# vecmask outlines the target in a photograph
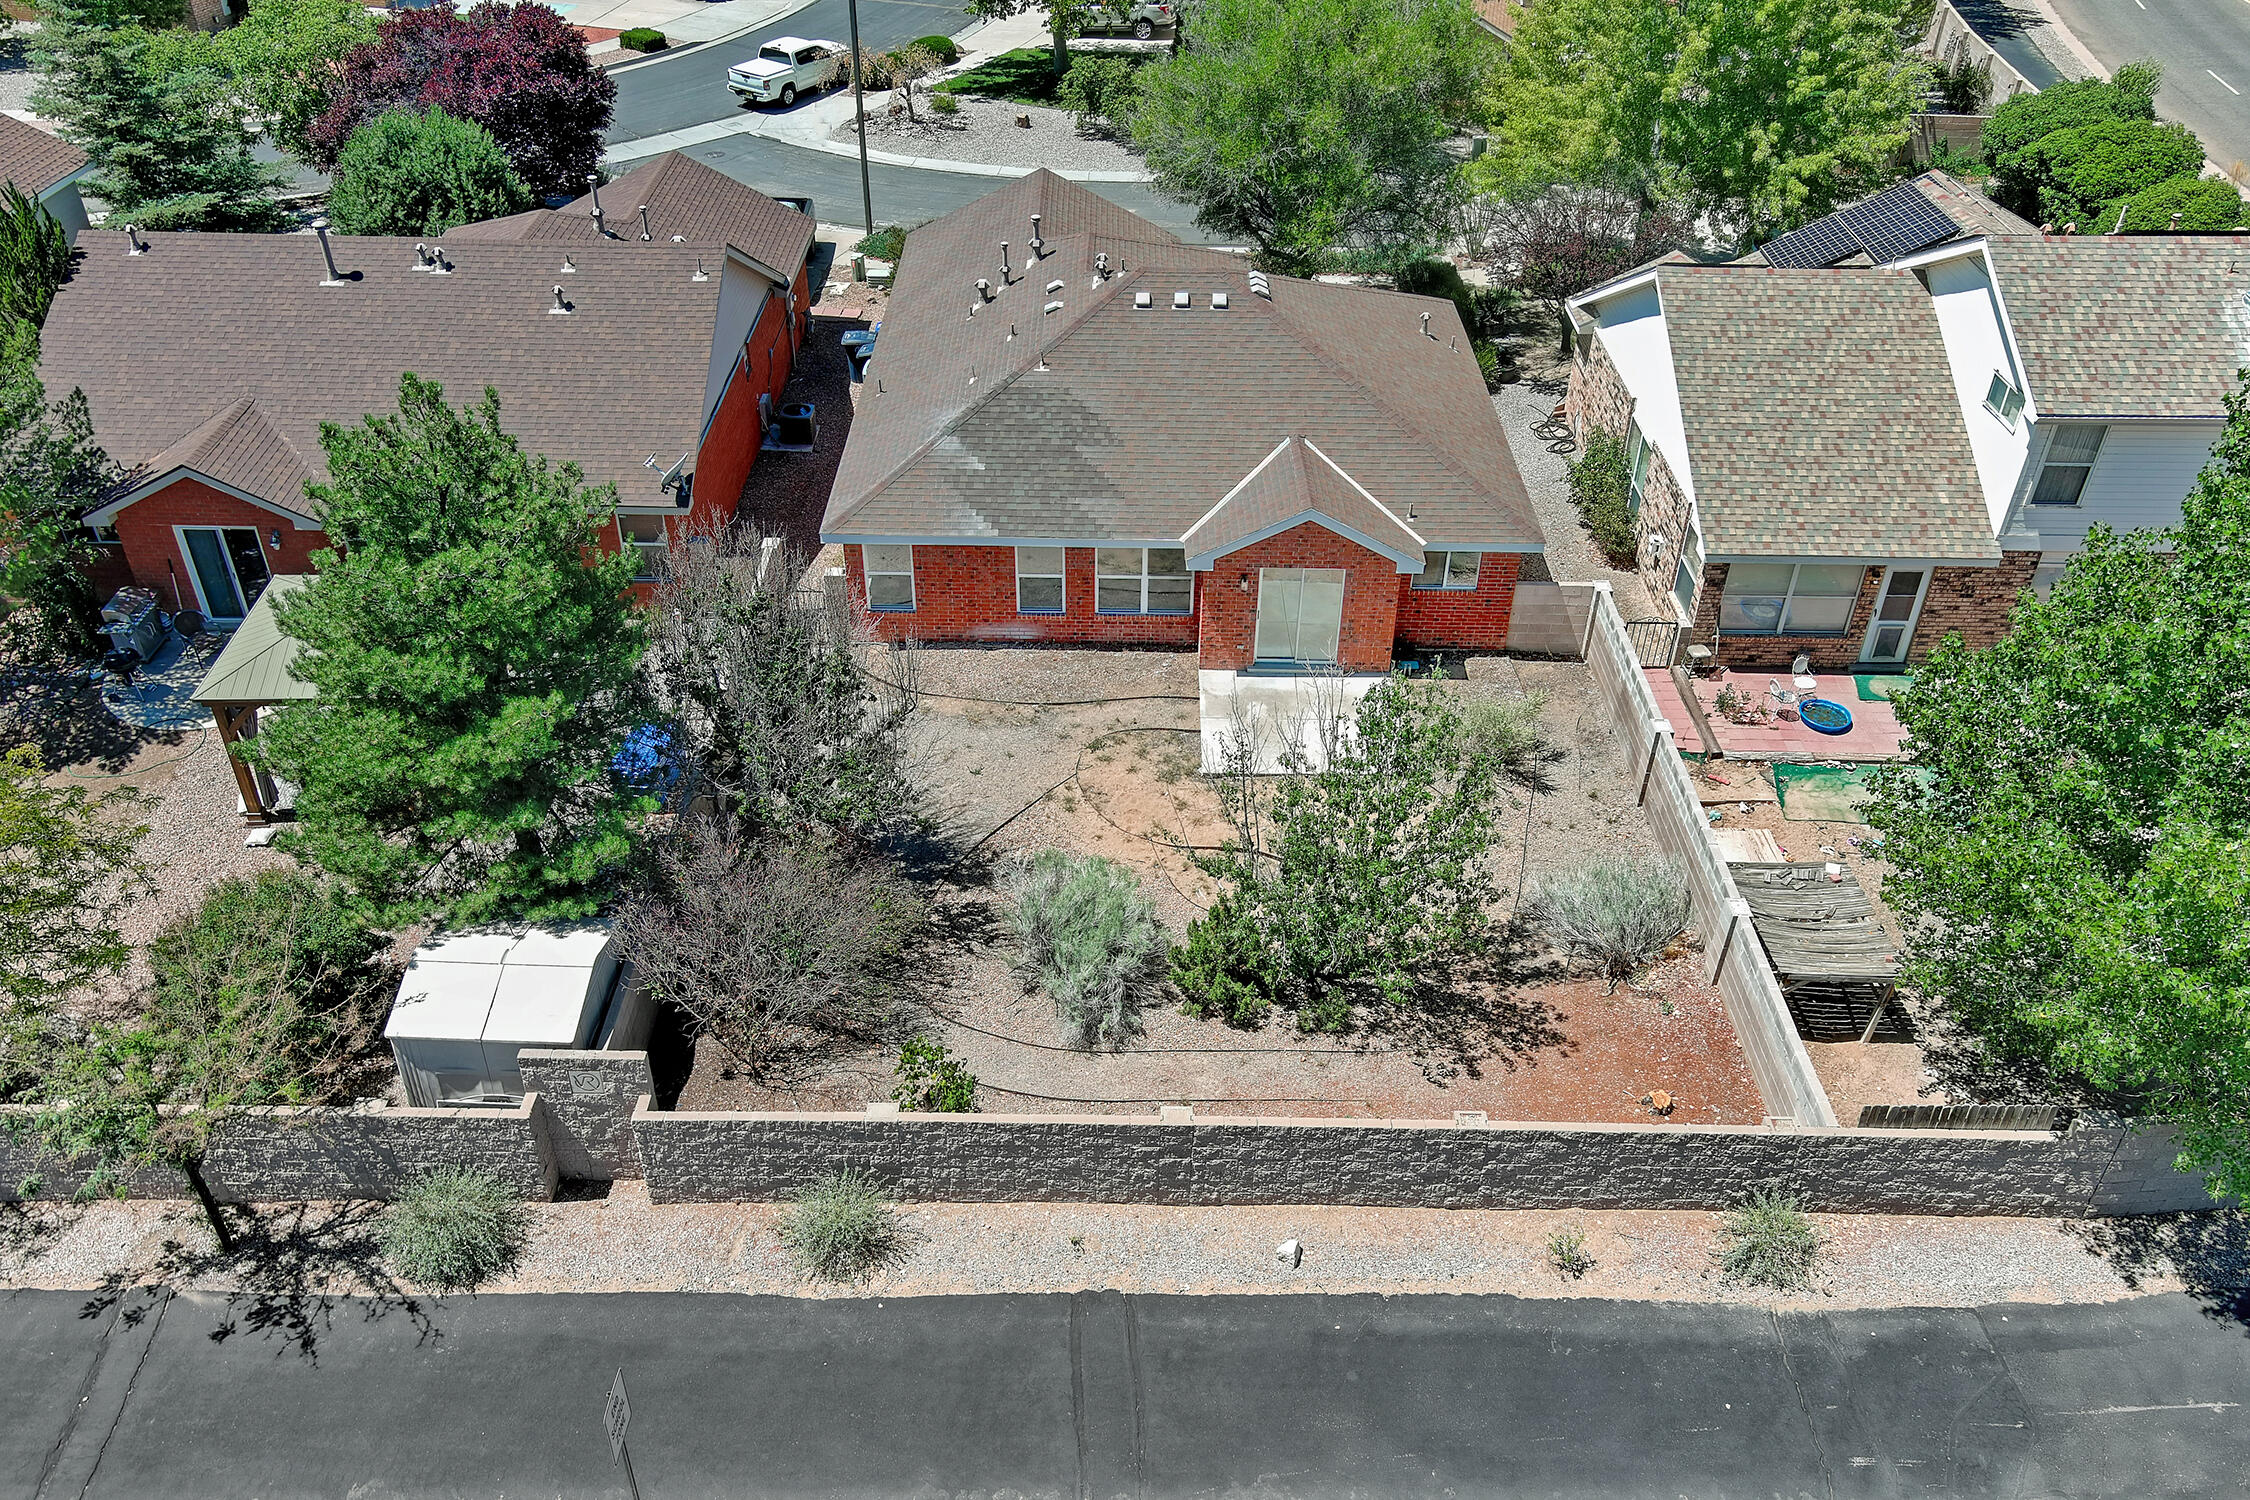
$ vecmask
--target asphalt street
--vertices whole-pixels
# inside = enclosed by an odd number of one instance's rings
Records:
[[[80,1293],[18,1291],[0,1297],[0,1497],[613,1496],[624,1492],[599,1419],[619,1366],[632,1394],[628,1444],[645,1500],[695,1496],[1642,1496],[2240,1496],[2250,1469],[2250,1336],[2232,1312],[2174,1294],[2105,1305],[1777,1314],[1757,1307],[1498,1298],[1043,1296],[807,1300],[687,1294],[496,1296],[419,1304],[139,1293],[115,1303]]]
[[[2160,116],[2187,125],[2201,137],[2211,158],[2243,182],[2250,183],[2250,4],[2243,0],[2051,0],[2055,10],[2078,39],[2108,68],[2152,56],[2165,66],[2158,104]]]

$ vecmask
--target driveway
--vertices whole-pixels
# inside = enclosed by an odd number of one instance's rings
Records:
[[[682,1294],[492,1297],[397,1305],[338,1300],[293,1341],[278,1310],[195,1293],[141,1307],[90,1307],[84,1293],[18,1292],[0,1299],[0,1493],[9,1496],[610,1496],[624,1493],[600,1428],[601,1403],[620,1364],[632,1391],[632,1454],[643,1496],[934,1495],[2148,1496],[2237,1494],[2250,1464],[2250,1342],[2241,1323],[2178,1295],[2099,1305],[1821,1313],[1728,1306],[1491,1298],[1053,1296],[827,1300]]]

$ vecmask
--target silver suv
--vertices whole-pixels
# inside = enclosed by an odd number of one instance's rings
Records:
[[[1111,0],[1111,2],[1094,9],[1083,22],[1083,29],[1089,33],[1108,33],[1129,32],[1138,39],[1146,40],[1153,36],[1156,30],[1176,25],[1181,6],[1169,0]]]

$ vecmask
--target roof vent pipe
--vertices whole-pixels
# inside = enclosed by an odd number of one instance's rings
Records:
[[[638,214],[640,222],[640,240],[644,242],[651,241],[653,237],[649,225],[649,208],[645,203],[638,207]]]
[[[2179,210],[2170,214],[2169,230],[2174,233],[2178,232],[2184,215]]]
[[[566,252],[559,274],[573,274],[578,270],[573,260]]]
[[[442,244],[431,246],[431,259],[430,272],[435,275],[450,275],[454,267],[445,254]]]
[[[1094,260],[1095,271],[1105,279],[1110,273],[1110,258],[1106,252],[1096,253]]]
[[[1000,243],[1001,279],[1004,286],[1008,283],[1010,275],[1009,254],[1009,243],[1003,239]]]
[[[1035,213],[1031,215],[1031,234],[1029,245],[1035,259],[1043,248],[1043,241],[1040,231],[1042,215]]]
[[[585,178],[589,185],[592,198],[591,216],[596,224],[597,234],[606,236],[607,232],[604,213],[599,201],[599,189],[600,181],[598,173],[588,173]]]
[[[416,263],[414,270],[426,271],[430,269],[431,255],[426,242],[417,242],[415,247]]]
[[[990,300],[992,296],[990,279],[980,278],[976,282],[976,290],[980,300]]]
[[[698,255],[695,273],[691,279],[695,282],[707,282],[710,278],[704,267],[703,258]]]
[[[571,313],[572,309],[566,300],[563,287],[558,284],[551,289],[556,304],[548,310],[550,314],[558,314],[567,315]]]
[[[125,229],[129,243],[128,256],[138,256],[146,253],[147,246],[140,240],[137,224],[126,224]]]
[[[328,222],[324,219],[315,219],[312,226],[320,245],[328,275],[321,284],[325,286],[335,286],[347,284],[338,273],[328,235]]]
[[[1434,340],[1435,336],[1431,331],[1430,326],[1432,315],[1429,311],[1423,311],[1420,316],[1420,326],[1423,336]]]

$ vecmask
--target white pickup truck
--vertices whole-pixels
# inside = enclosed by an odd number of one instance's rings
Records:
[[[814,93],[845,80],[847,48],[837,41],[784,36],[764,42],[755,57],[729,68],[728,88],[752,103],[778,103],[785,107],[793,105],[800,94]]]

